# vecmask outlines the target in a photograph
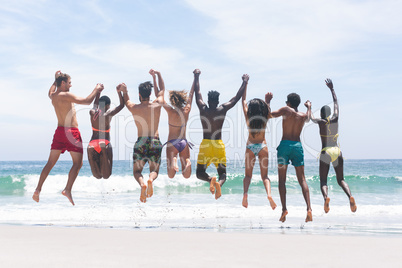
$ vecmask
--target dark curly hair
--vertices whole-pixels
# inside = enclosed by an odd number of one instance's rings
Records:
[[[251,133],[253,137],[262,130],[266,128],[266,126],[270,112],[270,110],[268,106],[265,101],[264,101],[260,99],[256,98],[251,100],[250,100],[248,104],[247,116],[249,124],[249,128]]]
[[[287,101],[290,105],[293,108],[297,108],[299,105],[301,101],[301,100],[299,95],[295,93],[292,93],[287,96]]]
[[[217,102],[219,103],[219,97],[220,93],[216,91],[212,90],[208,92],[208,101]]]
[[[183,90],[179,91],[169,91],[169,99],[172,105],[178,108],[183,108],[187,103],[187,91]]]
[[[63,81],[67,83],[69,78],[71,78],[68,74],[64,73],[60,73],[62,74],[58,77],[57,76],[56,83],[57,87],[60,87],[62,82]]]
[[[108,105],[112,104],[111,103],[111,101],[109,97],[105,95],[101,97],[100,96],[99,103],[99,104],[104,103],[105,106]]]
[[[142,83],[139,86],[139,93],[144,100],[149,98],[150,97],[153,86],[151,82],[149,81]]]

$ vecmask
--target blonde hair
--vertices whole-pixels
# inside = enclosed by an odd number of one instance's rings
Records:
[[[183,108],[187,103],[187,91],[183,90],[179,91],[169,91],[169,99],[172,105],[178,108]]]

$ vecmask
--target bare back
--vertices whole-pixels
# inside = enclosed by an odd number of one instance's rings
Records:
[[[278,111],[283,118],[282,127],[283,125],[283,131],[282,140],[299,141],[300,141],[300,135],[302,130],[305,123],[308,119],[308,115],[305,113],[296,111],[296,110],[290,107],[287,106],[283,107]],[[278,112],[272,112],[273,116],[277,117],[273,115]]]
[[[250,129],[249,130],[249,134],[248,138],[247,145],[249,144],[266,143],[265,134],[265,129],[261,130],[253,136]]]
[[[168,140],[177,139],[185,139],[186,137],[186,127],[189,115],[190,109],[185,108],[181,109],[169,107],[164,109],[167,111],[168,117],[169,131]]]
[[[203,129],[203,138],[206,139],[216,140],[220,140],[221,138],[222,127],[226,116],[227,111],[224,107],[220,106],[216,109],[207,107],[208,106],[204,106],[204,108],[200,109],[200,113],[201,121]]]
[[[52,104],[54,107],[58,122],[58,126],[71,127],[78,127],[78,123],[76,117],[76,112],[74,104],[69,99],[67,95],[70,93],[66,92],[63,92],[59,91],[52,94],[51,98]]]
[[[319,125],[321,141],[322,141],[322,148],[329,147],[338,146],[337,142],[338,136],[338,117],[334,118],[331,118],[329,122],[326,120],[321,119],[317,120]]]
[[[128,108],[132,114],[136,125],[138,130],[138,137],[144,136],[153,137],[159,137],[158,129],[161,112],[161,105],[156,101],[152,102],[144,101],[139,104],[136,104]]]

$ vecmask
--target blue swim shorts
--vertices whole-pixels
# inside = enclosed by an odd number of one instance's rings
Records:
[[[304,165],[304,157],[303,148],[301,142],[298,141],[282,140],[277,148],[277,153],[278,165],[288,165],[290,160],[292,161],[292,165],[296,167]]]

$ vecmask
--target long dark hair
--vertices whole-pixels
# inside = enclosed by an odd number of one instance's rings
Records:
[[[269,113],[270,115],[270,110],[268,106],[265,101],[264,101],[260,99],[256,98],[249,101],[248,106],[247,116],[249,124],[249,128],[251,133],[253,137],[258,133],[264,129],[265,129],[268,119]]]

